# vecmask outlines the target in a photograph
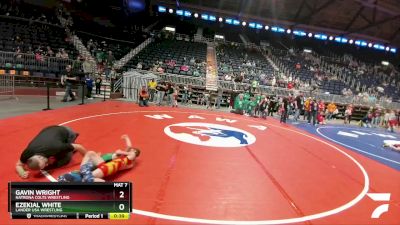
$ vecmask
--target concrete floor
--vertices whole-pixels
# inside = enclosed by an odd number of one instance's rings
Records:
[[[41,111],[47,107],[47,96],[15,96],[15,98],[12,98],[4,96],[0,96],[0,119],[3,119],[12,117],[31,113]],[[61,102],[62,97],[50,97],[50,109],[57,109],[65,107],[77,105],[81,103],[81,99],[76,100],[71,102]],[[85,99],[85,104],[89,104],[102,101],[102,99],[98,99],[88,100]]]
[[[36,112],[41,111],[47,107],[47,96],[17,96],[14,98],[4,96],[0,96],[0,119],[3,119]],[[61,102],[62,97],[50,97],[50,109],[57,109],[65,107],[77,105],[81,103],[81,99],[78,99],[72,102]],[[197,104],[189,105],[181,105],[180,103],[179,108],[190,108],[207,110],[205,106],[195,105]],[[85,99],[85,104],[97,103],[104,100],[101,98],[96,98],[92,100]],[[221,111],[229,113],[230,109],[223,107],[219,108],[221,109],[207,109],[210,111]],[[337,120],[325,121],[329,124],[343,124],[343,120],[339,119]],[[351,124],[353,125],[357,125],[359,121],[352,121]],[[274,117],[279,119],[279,116],[275,113]],[[302,120],[303,116],[301,116],[300,122],[306,122]],[[118,99],[116,100],[127,101],[126,99]],[[396,128],[397,132],[400,128]],[[154,105],[151,102],[150,105]]]

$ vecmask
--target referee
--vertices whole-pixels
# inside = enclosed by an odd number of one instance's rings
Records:
[[[54,169],[65,165],[69,163],[72,157],[73,151],[79,151],[83,156],[86,152],[86,150],[82,145],[74,143],[79,134],[74,132],[73,130],[68,127],[62,126],[50,126],[45,128],[33,139],[22,153],[19,160],[16,164],[16,170],[19,176],[24,179],[29,177],[29,171],[24,170],[26,167],[31,170]]]

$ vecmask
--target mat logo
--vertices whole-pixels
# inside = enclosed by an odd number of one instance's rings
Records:
[[[198,145],[213,147],[241,147],[253,144],[256,140],[255,136],[250,133],[240,129],[233,127],[218,124],[204,123],[192,122],[194,123],[181,123],[175,124],[165,127],[164,132],[170,137],[177,140],[188,143]]]

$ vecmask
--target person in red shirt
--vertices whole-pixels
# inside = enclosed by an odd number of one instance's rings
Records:
[[[141,107],[145,107],[143,106],[147,107],[149,106],[148,103],[149,96],[146,86],[142,86],[142,88],[140,92],[139,93],[139,106]]]

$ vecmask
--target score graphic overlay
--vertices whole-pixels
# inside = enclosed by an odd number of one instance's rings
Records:
[[[8,186],[9,199],[8,204],[8,210],[12,219],[129,219],[132,208],[132,185],[130,182],[108,183],[44,183],[10,182]]]

